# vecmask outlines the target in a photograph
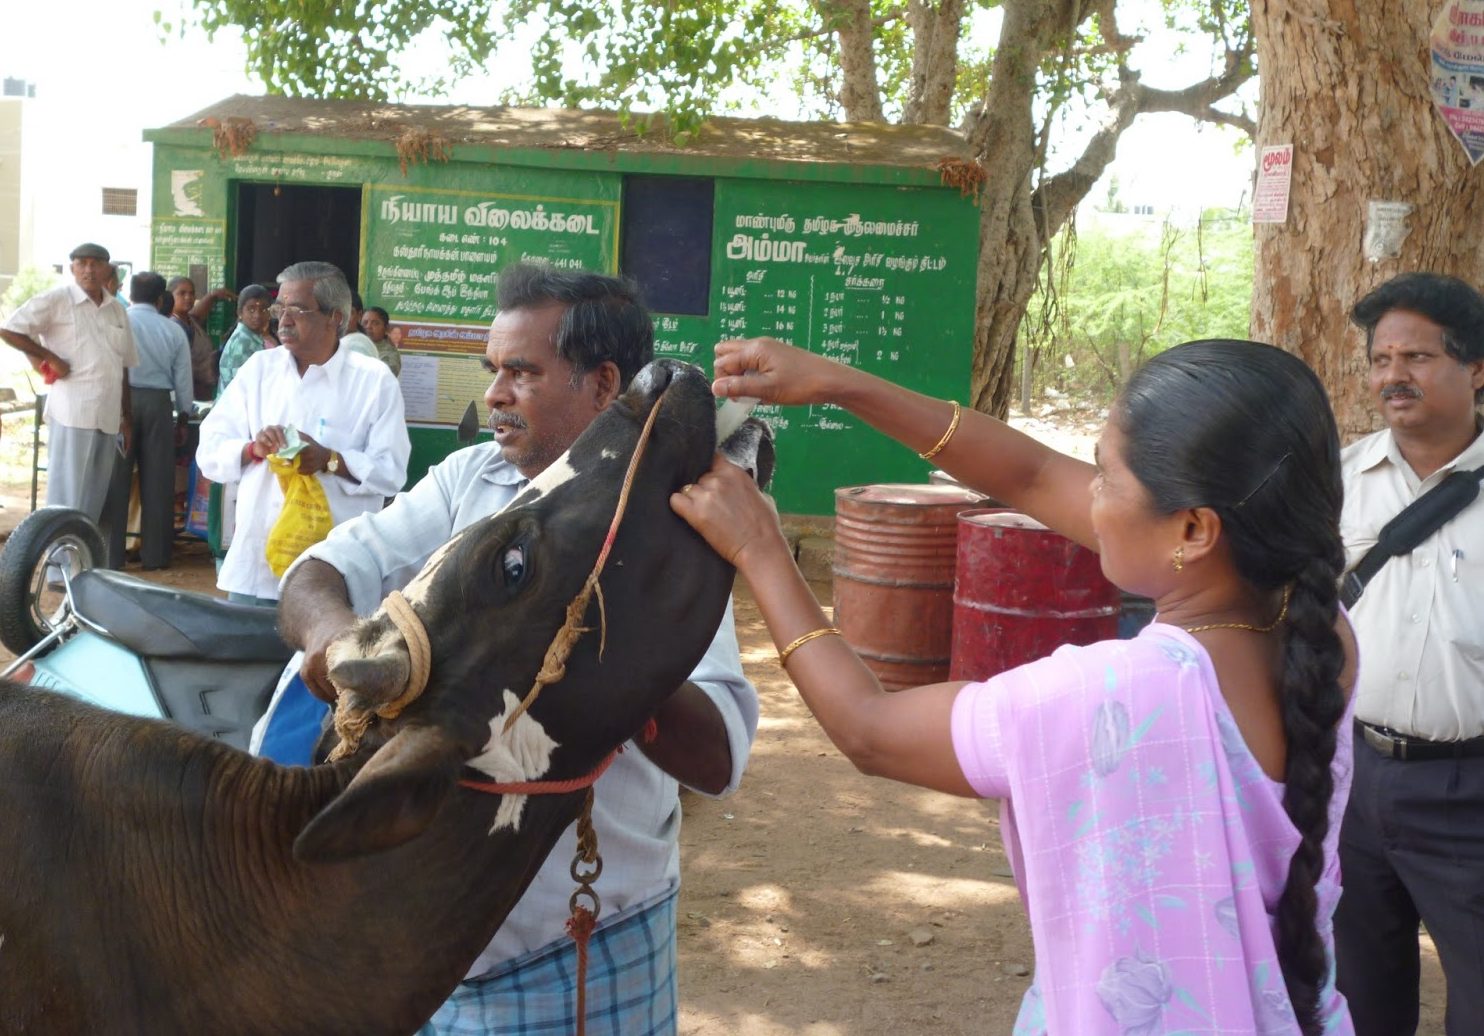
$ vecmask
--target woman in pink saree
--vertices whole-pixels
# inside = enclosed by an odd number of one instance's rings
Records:
[[[1336,600],[1341,568],[1339,442],[1324,389],[1303,362],[1270,346],[1228,341],[1191,342],[1160,355],[1134,375],[1111,412],[1092,466],[1052,451],[989,417],[920,395],[775,341],[760,339],[718,346],[716,393],[788,404],[835,402],[933,460],[950,473],[1100,553],[1104,573],[1118,586],[1156,601],[1157,619],[1134,639],[1068,648],[980,683],[946,683],[889,694],[828,624],[793,562],[770,503],[723,460],[672,503],[747,578],[796,687],[832,740],[862,771],[958,795],[1001,798],[1004,837],[1036,941],[1036,969],[1016,1023],[1016,1034],[1350,1033],[1350,1014],[1334,986],[1331,920],[1340,889],[1335,845],[1350,778],[1348,715],[1356,664],[1353,636]]]

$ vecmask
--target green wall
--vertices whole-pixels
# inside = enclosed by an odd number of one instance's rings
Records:
[[[714,180],[711,225],[676,237],[674,262],[711,265],[704,314],[655,314],[658,353],[709,367],[717,340],[771,334],[928,393],[964,399],[968,391],[979,214],[957,191],[938,186],[932,171],[840,165],[687,159],[673,154],[530,152],[494,154],[456,148],[452,161],[402,168],[389,146],[377,142],[265,135],[245,155],[220,157],[204,133],[163,129],[146,135],[155,142],[153,265],[168,276],[205,265],[209,282],[237,285],[234,199],[236,182],[357,186],[362,190],[359,287],[368,305],[382,305],[405,331],[403,383],[413,444],[412,480],[456,446],[453,428],[470,400],[481,400],[487,379],[478,362],[494,308],[492,284],[500,267],[526,258],[611,272],[620,268],[625,175],[677,175]],[[775,429],[780,463],[773,490],[781,511],[803,514],[832,514],[834,487],[869,482],[925,480],[928,465],[835,407],[759,408]]]

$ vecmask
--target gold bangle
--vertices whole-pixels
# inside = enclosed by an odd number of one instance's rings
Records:
[[[831,635],[842,635],[841,630],[834,627],[822,627],[807,633],[796,639],[780,651],[778,656],[780,667],[785,667],[788,660],[797,649],[808,642],[822,636]]]
[[[958,401],[951,401],[952,409],[951,419],[947,429],[940,440],[930,449],[918,455],[924,460],[930,460],[938,454],[948,443],[955,433],[959,426],[961,415],[961,407]]]

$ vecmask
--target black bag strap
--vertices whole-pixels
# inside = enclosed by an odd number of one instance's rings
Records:
[[[1389,559],[1409,553],[1471,503],[1479,494],[1480,480],[1484,478],[1484,466],[1472,470],[1454,471],[1426,493],[1416,499],[1382,527],[1376,543],[1344,577],[1340,597],[1346,608],[1353,608],[1369,582]]]

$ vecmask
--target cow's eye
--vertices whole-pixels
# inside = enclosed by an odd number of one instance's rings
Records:
[[[523,579],[526,573],[526,555],[524,546],[516,545],[506,549],[502,556],[501,564],[506,583],[511,586],[518,585]]]

